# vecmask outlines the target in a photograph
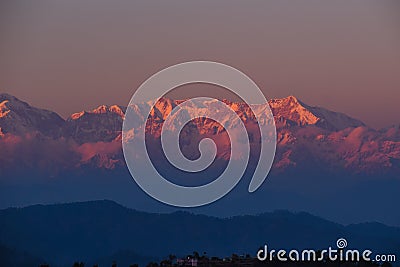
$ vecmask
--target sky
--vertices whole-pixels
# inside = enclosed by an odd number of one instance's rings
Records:
[[[268,99],[294,95],[307,104],[320,106],[355,117],[376,128],[399,124],[400,100],[400,0],[341,0],[331,1],[305,0],[241,1],[237,0],[171,1],[138,0],[134,1],[75,0],[67,1],[40,0],[36,1],[4,0],[0,2],[0,92],[7,92],[35,106],[56,111],[65,118],[74,112],[91,109],[101,104],[114,104],[127,105],[136,88],[154,73],[170,65],[193,60],[209,60],[228,64],[244,72],[257,83]],[[207,87],[201,88],[187,86],[171,95],[177,99],[200,94],[225,98],[226,92]]]

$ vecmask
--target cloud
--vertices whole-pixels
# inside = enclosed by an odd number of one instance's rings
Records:
[[[114,156],[121,153],[122,151],[121,142],[117,141],[112,141],[114,142],[103,142],[89,143],[85,143],[81,145],[76,147],[74,150],[80,155],[82,163],[88,161],[92,158],[97,155],[107,155]]]

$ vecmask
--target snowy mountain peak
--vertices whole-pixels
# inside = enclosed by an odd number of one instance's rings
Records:
[[[91,112],[98,114],[103,114],[108,112],[109,110],[107,106],[105,105],[101,105],[99,106]]]
[[[70,117],[70,119],[75,120],[79,119],[81,117],[85,114],[85,111],[80,111],[82,112],[73,113]]]
[[[6,93],[0,93],[0,102],[4,101],[5,100],[12,101],[10,102],[17,101],[23,102],[21,101],[14,96]]]
[[[308,109],[304,106],[302,104],[296,97],[292,96],[288,96],[288,97],[280,99],[274,99],[269,101],[269,103],[274,115],[278,121],[288,120],[295,123],[300,126],[309,125],[315,125],[321,119],[314,114]]]
[[[151,111],[150,115],[153,117],[155,117],[165,120],[170,113],[177,104],[176,104],[174,100],[167,98],[160,98],[154,105],[152,110]]]
[[[10,111],[6,104],[10,101],[7,100],[5,100],[1,102],[0,105],[0,118],[5,117]]]
[[[122,118],[124,118],[124,111],[125,109],[117,105],[113,105],[109,107],[110,112],[116,113],[117,114]]]
[[[41,132],[48,136],[51,132],[55,136],[72,136],[83,139],[83,135],[88,135],[82,140],[90,140],[91,136],[98,135],[98,140],[109,135],[112,139],[121,131],[125,108],[117,105],[101,105],[91,111],[82,111],[71,115],[66,122],[54,112],[32,107],[28,104],[8,94],[0,94],[0,126],[4,134],[11,133],[19,135],[29,132]],[[281,99],[272,99],[267,103],[250,107],[244,103],[225,100],[222,101],[236,112],[243,121],[247,122],[256,119],[251,111],[252,108],[262,124],[270,120],[267,115],[268,103],[272,111],[278,128],[296,126],[314,125],[318,127],[333,131],[342,130],[349,127],[365,126],[363,123],[344,114],[331,111],[318,107],[312,107],[305,104],[294,96],[289,96]],[[141,105],[154,106],[149,115],[155,125],[150,126],[156,128],[165,121],[167,117],[176,106],[185,101],[166,98],[160,98],[157,102],[151,101]],[[188,100],[189,111],[192,115],[205,114],[203,109],[208,109],[212,113],[216,112],[214,101],[207,101],[198,106]],[[143,119],[142,109],[140,105],[134,108],[136,116]],[[231,124],[238,122],[228,116],[221,119]],[[200,126],[204,128],[217,126],[213,124]]]
[[[124,108],[123,108],[120,106],[116,105],[108,106],[104,105],[100,105],[100,106],[93,110],[92,109],[92,113],[97,114],[99,114],[114,113],[120,116],[122,119],[124,116]]]
[[[331,168],[341,167],[347,169],[369,171],[392,169],[397,172],[400,167],[400,134],[399,125],[376,131],[366,127],[363,123],[344,114],[317,107],[309,106],[293,96],[280,99],[274,99],[264,104],[249,106],[241,102],[222,101],[239,115],[221,113],[216,101],[205,101],[197,104],[192,100],[185,101],[186,111],[192,117],[202,117],[194,120],[185,130],[182,138],[184,144],[195,144],[202,136],[217,138],[222,151],[217,155],[224,159],[229,156],[225,133],[226,127],[234,127],[242,119],[248,128],[253,144],[257,144],[257,133],[254,121],[255,117],[252,110],[257,116],[260,125],[270,122],[268,109],[271,108],[277,128],[277,139],[278,145],[276,167],[282,169],[308,165],[308,161],[314,159]],[[38,141],[41,145],[62,143],[59,151],[63,151],[72,144],[71,149],[77,149],[79,158],[74,162],[89,162],[88,159],[95,158],[97,163],[108,168],[114,168],[116,162],[123,162],[120,154],[121,134],[125,108],[116,105],[110,106],[102,105],[92,110],[75,113],[66,121],[53,112],[33,107],[8,94],[0,94],[0,142],[8,142],[14,136],[30,138],[33,145]],[[184,101],[162,98],[157,103],[151,102],[128,106],[141,123],[144,120],[149,107],[154,105],[146,125],[146,131],[153,142],[148,142],[156,145],[166,118],[177,104]],[[221,116],[219,124],[212,120],[202,119],[209,114]],[[179,120],[173,118],[166,126],[173,128]],[[187,145],[187,152],[192,154],[192,147]],[[182,113],[176,113],[171,116],[187,116]],[[159,147],[154,147],[154,151],[160,151]],[[32,146],[31,150],[36,151],[36,146]],[[133,138],[142,138],[139,134]],[[17,155],[25,156],[23,152]],[[28,165],[32,158],[28,158]]]
[[[356,127],[365,126],[364,123],[356,119],[350,117],[345,114],[328,110],[320,107],[313,107],[306,104],[293,96],[289,96],[281,99],[273,99],[269,101],[269,103],[278,126],[282,124],[286,126],[297,125],[301,126],[308,125],[313,125],[330,130],[342,130],[349,127]]]
[[[75,120],[79,119],[85,115],[88,114],[115,114],[122,118],[124,118],[124,108],[120,106],[116,105],[109,106],[105,105],[101,105],[91,111],[83,111],[75,113],[72,114],[69,119],[71,120]]]
[[[9,133],[19,135],[23,135],[30,132],[39,132],[45,135],[58,136],[60,132],[60,127],[63,125],[64,121],[60,116],[53,112],[46,110],[33,107],[13,96],[2,92],[0,95],[0,125],[2,133],[5,134]]]
[[[8,113],[12,111],[23,110],[30,107],[27,103],[22,101],[15,97],[6,93],[2,93],[1,95],[0,93],[0,109],[2,113]]]

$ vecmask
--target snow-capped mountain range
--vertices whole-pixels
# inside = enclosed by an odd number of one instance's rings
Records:
[[[322,108],[309,106],[292,96],[280,99],[274,99],[265,104],[253,107],[256,114],[261,116],[260,124],[265,123],[269,119],[264,116],[268,103],[273,113],[277,130],[277,151],[273,169],[279,171],[316,166],[329,170],[344,170],[352,173],[381,174],[400,174],[400,131],[398,126],[377,130],[367,127],[364,123],[347,115]],[[0,144],[2,148],[0,154],[1,168],[12,169],[18,160],[18,168],[39,166],[44,169],[55,169],[59,164],[63,168],[75,168],[87,165],[98,168],[114,169],[124,165],[121,149],[121,130],[126,108],[117,105],[111,106],[102,105],[93,110],[75,113],[65,120],[54,112],[33,107],[11,95],[0,93]],[[162,98],[155,105],[147,121],[146,129],[151,138],[159,138],[164,121],[175,106],[183,101]],[[190,132],[185,136],[192,141],[207,136],[225,142],[223,127],[214,121],[205,119],[197,119],[192,122],[191,127],[187,127]],[[248,128],[249,132],[253,131],[254,117],[249,106],[245,104],[223,100],[231,109],[236,112]],[[135,110],[137,116],[143,116],[140,106],[130,107]],[[229,157],[229,154],[219,151],[221,158]],[[152,103],[144,103],[141,105],[149,105]],[[191,112],[197,112],[194,107]],[[207,107],[210,103],[203,103]]]

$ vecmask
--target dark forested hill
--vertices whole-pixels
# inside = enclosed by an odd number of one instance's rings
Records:
[[[206,252],[210,255],[223,256],[235,253],[248,253],[254,255],[259,247],[266,244],[272,249],[312,248],[321,249],[335,247],[337,238],[346,238],[350,248],[369,249],[377,253],[400,253],[400,229],[375,223],[359,224],[344,226],[304,213],[293,213],[285,211],[279,211],[252,216],[240,216],[228,218],[218,218],[184,212],[178,212],[167,214],[160,214],[140,212],[126,208],[114,202],[104,200],[78,203],[49,205],[37,205],[24,208],[11,208],[0,211],[0,243],[8,247],[23,251],[52,263],[60,265],[67,264],[79,260],[90,262],[100,259],[129,255],[139,261],[145,259],[165,257],[170,254],[182,255],[195,251]]]

